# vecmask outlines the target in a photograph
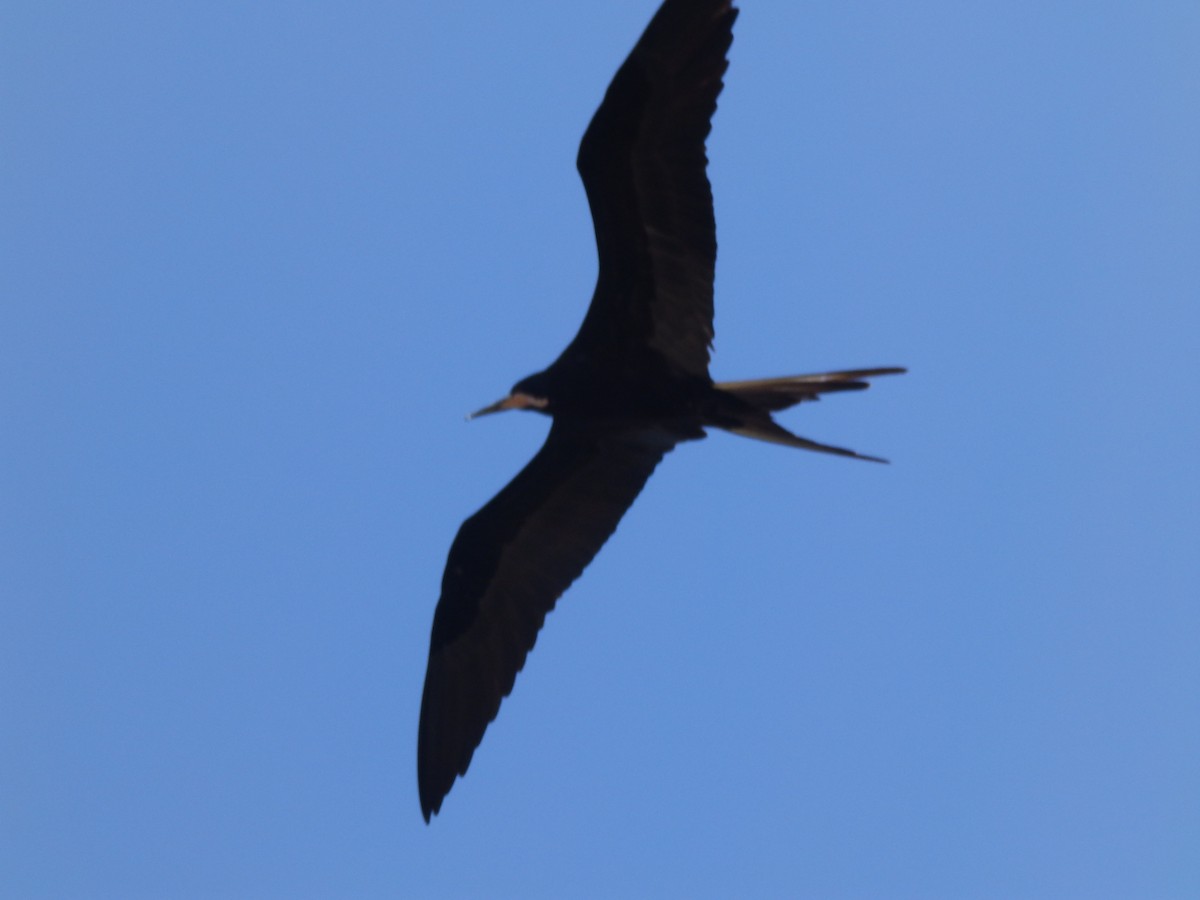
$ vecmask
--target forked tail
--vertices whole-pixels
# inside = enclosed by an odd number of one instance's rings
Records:
[[[819,443],[793,434],[773,420],[771,413],[789,408],[804,401],[817,400],[822,393],[864,389],[870,386],[867,379],[878,376],[904,373],[906,369],[899,367],[874,368],[731,382],[715,383],[716,388],[737,398],[761,414],[741,418],[736,425],[726,426],[729,431],[749,437],[804,449],[878,462],[887,462],[880,458],[866,455],[844,448]]]

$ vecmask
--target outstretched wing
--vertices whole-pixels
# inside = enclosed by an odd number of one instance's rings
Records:
[[[422,810],[426,821],[439,810],[456,777],[466,772],[474,752],[532,648],[545,617],[560,596],[594,558],[661,459],[683,437],[659,431],[601,431],[556,420],[542,449],[504,489],[462,525],[450,549],[434,620],[420,716],[418,743],[418,781]]]
[[[563,355],[625,357],[632,350],[650,347],[686,373],[706,377],[713,334],[713,283],[716,252],[715,224],[705,145],[726,65],[736,11],[729,0],[665,0],[611,83],[581,142],[577,162],[591,208],[599,257],[599,272],[593,300],[580,330]]]

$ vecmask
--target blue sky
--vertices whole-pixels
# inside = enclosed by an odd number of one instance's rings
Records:
[[[542,442],[546,422],[529,414],[462,420],[555,356],[580,323],[595,275],[589,218],[573,165],[577,142],[608,81],[656,7],[652,0],[400,3],[9,3],[0,27],[0,717],[0,895],[29,898],[516,896],[1193,897],[1200,894],[1200,415],[1200,8],[1194,3],[823,4],[745,0],[709,148],[718,222],[716,377],[729,379],[896,363],[912,373],[785,415],[797,433],[892,459],[886,468],[716,435],[672,453],[593,566],[560,603],[472,765],[430,827],[422,823],[415,788],[416,723],[429,629],[446,552],[459,523],[507,481]]]

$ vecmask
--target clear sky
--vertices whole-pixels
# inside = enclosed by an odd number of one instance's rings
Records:
[[[717,435],[671,454],[593,566],[561,601],[472,765],[428,828],[415,795],[416,723],[429,631],[446,552],[458,525],[508,480],[542,442],[547,423],[528,413],[462,421],[557,355],[582,318],[595,275],[590,219],[573,164],[578,140],[609,79],[655,9],[655,0],[391,3],[38,3],[6,3],[0,31],[0,896],[17,898],[598,897],[1200,897],[1200,4],[1181,2],[840,4],[745,0],[709,148],[718,219],[716,378],[731,379],[896,363],[912,373],[784,415],[797,433],[892,459],[886,468]]]

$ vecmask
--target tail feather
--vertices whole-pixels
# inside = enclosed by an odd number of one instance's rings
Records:
[[[771,414],[809,400],[817,400],[822,393],[866,389],[869,385],[868,378],[884,375],[905,373],[906,369],[898,367],[874,368],[733,382],[715,383],[717,389],[738,399],[751,408],[752,414],[743,407],[743,414],[734,417],[736,421],[719,425],[736,434],[783,445],[841,456],[883,463],[888,460],[859,453],[845,448],[824,444],[795,435],[773,420]]]
[[[851,390],[861,390],[869,387],[868,378],[885,375],[905,373],[906,369],[899,367],[882,367],[878,368],[851,370],[741,381],[716,383],[716,388],[733,395],[758,408],[772,412],[786,409],[803,401],[819,399],[819,394]]]
[[[727,429],[733,433],[747,437],[797,448],[885,464],[889,461],[883,458],[858,453],[849,449],[820,443],[794,434],[768,418],[762,421],[750,422]]]

